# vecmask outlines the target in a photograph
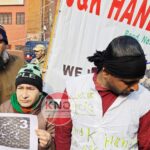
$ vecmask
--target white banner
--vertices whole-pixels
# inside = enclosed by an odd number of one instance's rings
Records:
[[[47,73],[45,77],[45,91],[50,92],[62,92],[65,87],[65,82],[66,78],[73,76],[77,76],[81,74],[92,73],[92,64],[88,62],[87,57],[92,55],[97,50],[101,51],[105,49],[110,41],[115,37],[122,35],[129,35],[137,39],[141,44],[145,52],[147,60],[150,61],[150,1],[148,0],[85,0],[61,0],[61,6],[59,12],[55,34],[54,38],[52,43],[51,54],[49,58],[48,69]]]

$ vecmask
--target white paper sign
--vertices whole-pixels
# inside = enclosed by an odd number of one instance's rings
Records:
[[[37,116],[33,115],[24,114],[8,113],[0,113],[0,150],[38,150],[38,139],[36,134],[34,130],[38,128],[38,123]]]

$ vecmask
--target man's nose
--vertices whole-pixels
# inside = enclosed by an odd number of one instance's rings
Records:
[[[24,99],[28,98],[28,95],[27,90],[24,90],[22,94],[22,96]]]
[[[139,87],[138,83],[136,83],[132,85],[130,89],[132,90],[130,91],[138,91]]]

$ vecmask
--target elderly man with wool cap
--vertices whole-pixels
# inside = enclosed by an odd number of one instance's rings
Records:
[[[3,26],[0,25],[0,104],[5,101],[8,100],[11,94],[11,93],[15,91],[15,78],[19,69],[23,66],[24,62],[24,60],[16,56],[8,54],[7,50],[8,44],[8,40],[6,32]]]
[[[18,73],[15,83],[16,87],[16,92],[15,92],[11,95],[10,100],[7,101],[0,106],[0,112],[7,113],[17,113],[28,114],[37,115],[38,121],[38,127],[39,127],[36,131],[37,137],[38,135],[39,141],[38,150],[54,150],[54,140],[53,142],[54,136],[54,125],[46,120],[47,119],[41,111],[43,102],[44,101],[47,94],[42,91],[43,85],[42,75],[39,66],[34,64],[27,64],[22,67]]]

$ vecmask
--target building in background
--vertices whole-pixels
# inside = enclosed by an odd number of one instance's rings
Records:
[[[12,50],[18,50],[25,49],[25,43],[28,41],[49,41],[50,35],[52,28],[55,13],[57,1],[59,0],[0,0],[0,24],[2,24],[5,28],[7,32],[9,41],[9,48]]]
[[[29,0],[27,1],[28,5],[27,10],[27,19],[28,17],[27,26],[27,40],[30,41],[49,41],[51,31],[54,18],[57,2],[57,0],[35,0],[29,1]]]
[[[3,25],[6,30],[9,42],[9,48],[14,50],[15,49],[21,49],[24,44],[26,40],[26,17],[25,13],[26,9],[26,4],[24,0],[18,0],[20,1],[14,0],[0,0],[0,24]]]
[[[56,13],[56,8],[58,1],[59,0],[45,0],[45,1],[44,5],[45,4],[43,16],[43,21],[44,19],[43,24],[43,30],[45,38],[45,39],[49,41],[51,31],[52,31],[54,21],[55,11]]]
[[[42,32],[41,27],[42,21],[41,17],[42,11],[42,0],[26,0],[27,2],[27,6],[28,6],[26,10],[27,22],[26,26],[27,28],[27,39],[25,40],[30,41],[37,41],[41,40],[41,30]]]

